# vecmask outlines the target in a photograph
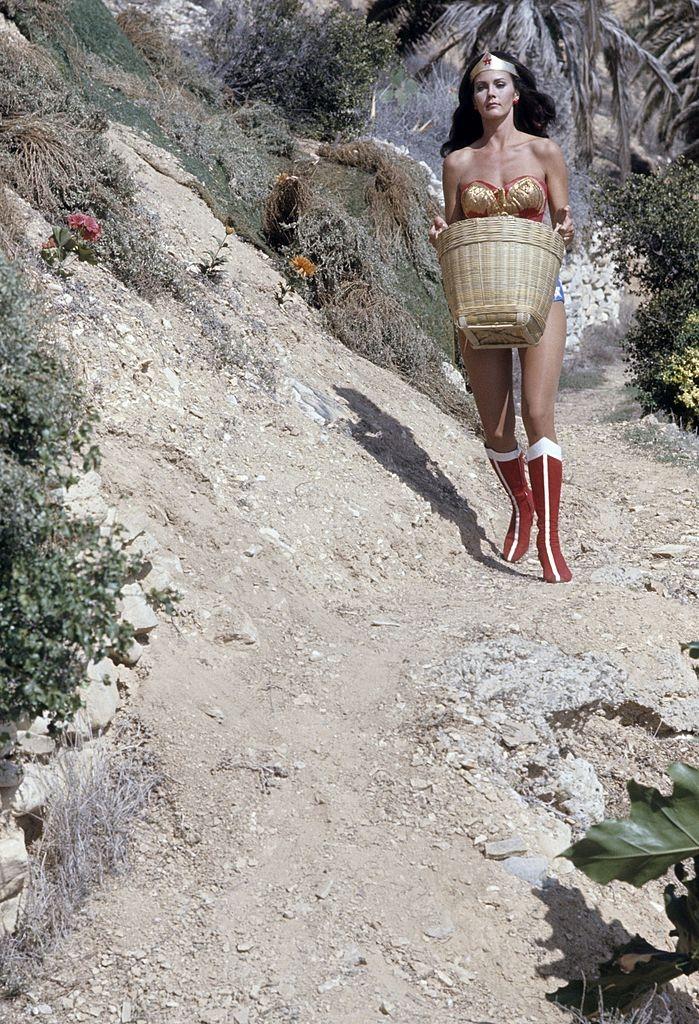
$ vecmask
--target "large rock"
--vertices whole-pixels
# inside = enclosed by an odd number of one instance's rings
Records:
[[[84,705],[79,715],[89,726],[91,731],[98,731],[107,727],[113,719],[119,705],[119,694],[117,686],[117,669],[109,659],[105,658],[96,663],[91,662],[88,666],[87,673],[88,682],[80,689]]]
[[[55,741],[48,731],[49,725],[48,720],[42,717],[37,717],[26,728],[18,728],[16,734],[16,745],[22,753],[29,754],[35,757],[46,757],[54,752],[56,745]]]
[[[4,934],[9,935],[13,934],[17,926],[22,900],[22,893],[10,899],[0,902],[0,938]]]
[[[13,794],[10,806],[14,815],[19,816],[36,813],[44,807],[48,800],[56,779],[55,773],[52,768],[35,763],[29,763],[24,766],[23,778]]]
[[[603,788],[592,765],[585,759],[568,754],[559,769],[558,778],[557,800],[563,810],[569,813],[586,827],[604,820],[605,804]]]
[[[152,631],[158,624],[158,618],[152,607],[147,601],[139,584],[134,583],[126,585],[122,588],[118,609],[123,619],[131,624],[137,637],[144,635]]]
[[[7,814],[0,821],[0,903],[18,895],[21,891],[26,881],[28,870],[28,857],[22,829],[17,826]]]

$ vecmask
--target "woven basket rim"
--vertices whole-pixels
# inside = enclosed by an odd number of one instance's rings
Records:
[[[483,238],[472,238],[473,244],[497,240],[489,236],[501,236],[510,232],[521,237],[500,238],[503,244],[515,244],[520,243],[537,246],[553,252],[562,260],[565,253],[565,246],[560,235],[547,224],[513,216],[488,216],[490,217],[466,218],[453,222],[437,236],[437,251],[440,262],[444,253],[457,244],[463,244],[465,240],[462,236],[484,234]]]

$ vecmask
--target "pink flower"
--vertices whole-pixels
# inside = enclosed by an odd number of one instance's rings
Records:
[[[58,245],[54,237],[51,237],[42,243],[42,249],[54,248]]]
[[[85,214],[79,213],[67,216],[67,223],[71,230],[75,231],[85,240],[91,242],[98,241],[102,233],[102,228],[96,219]]]

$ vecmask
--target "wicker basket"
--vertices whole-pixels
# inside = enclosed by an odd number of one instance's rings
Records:
[[[564,251],[563,240],[550,227],[538,222],[510,216],[492,216],[456,221],[437,236],[437,246],[447,301],[455,324],[474,348],[524,347],[538,344],[550,309]]]

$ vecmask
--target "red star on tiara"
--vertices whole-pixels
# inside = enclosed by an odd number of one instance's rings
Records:
[[[485,55],[482,62],[487,65],[490,65],[492,62],[492,57],[488,54],[486,55]]]

